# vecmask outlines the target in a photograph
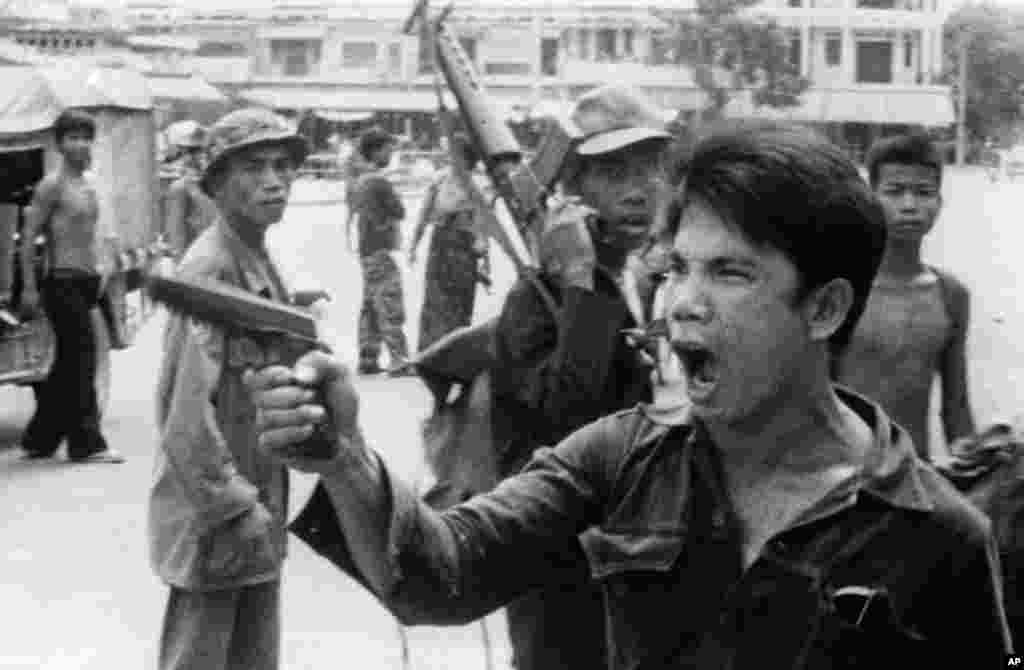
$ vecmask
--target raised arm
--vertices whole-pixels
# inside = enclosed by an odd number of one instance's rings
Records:
[[[941,417],[947,443],[952,443],[955,439],[973,434],[976,428],[972,411],[970,406],[966,354],[966,343],[970,320],[970,301],[968,289],[958,280],[947,273],[942,280],[948,283],[949,311],[953,323],[952,332],[940,360],[940,373],[942,393]]]
[[[561,549],[589,526],[598,522],[617,461],[615,423],[601,422],[579,431],[553,450],[543,449],[521,475],[505,481],[497,489],[444,512],[434,511],[418,500],[413,490],[394,476],[354,429],[330,428],[330,434],[337,435],[337,458],[321,463],[303,458],[296,453],[317,415],[304,389],[322,382],[329,418],[325,425],[355,426],[356,402],[347,371],[320,355],[311,354],[294,371],[274,367],[248,376],[246,381],[255,392],[262,419],[261,447],[296,467],[320,473],[322,479],[310,501],[290,528],[316,551],[363,584],[406,624],[461,624],[480,617],[504,605],[532,588],[563,579],[571,567]],[[305,386],[287,386],[298,381]]]

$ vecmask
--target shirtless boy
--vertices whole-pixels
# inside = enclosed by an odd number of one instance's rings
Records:
[[[22,293],[21,306],[28,317],[38,313],[41,289],[44,308],[56,334],[56,356],[48,377],[38,388],[36,410],[20,441],[25,457],[31,459],[52,457],[66,437],[68,444],[68,459],[75,462],[122,463],[124,458],[109,448],[101,432],[95,385],[97,353],[90,311],[98,304],[101,284],[95,239],[99,212],[98,195],[94,184],[87,174],[96,127],[93,119],[83,112],[68,109],[59,116],[54,125],[56,143],[62,158],[60,167],[46,176],[37,186],[21,244]],[[37,286],[34,270],[34,240],[41,231],[47,238],[48,269],[41,287]]]
[[[931,231],[941,210],[942,156],[926,136],[913,134],[883,138],[868,153],[867,161],[870,183],[885,212],[888,228],[887,248],[865,312],[847,348],[835,363],[838,381],[878,401],[895,420],[909,431],[918,454],[929,461],[931,450],[928,427],[932,381],[937,373],[941,382],[942,394],[941,416],[946,443],[975,431],[968,395],[965,347],[969,314],[969,293],[965,286],[949,272],[924,264],[921,254],[922,240]]]

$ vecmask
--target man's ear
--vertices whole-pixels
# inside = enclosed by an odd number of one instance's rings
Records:
[[[848,280],[841,278],[835,278],[811,292],[804,302],[803,311],[808,327],[811,340],[826,341],[843,325],[852,306],[854,298],[854,291],[852,285]]]

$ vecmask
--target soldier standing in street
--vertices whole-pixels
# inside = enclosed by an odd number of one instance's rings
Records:
[[[166,327],[164,357],[157,389],[160,448],[149,508],[150,551],[155,571],[170,587],[160,646],[160,670],[275,670],[278,666],[280,629],[279,578],[285,553],[288,488],[287,471],[256,450],[255,410],[241,383],[243,369],[258,363],[252,342],[173,314]],[[285,120],[265,110],[245,109],[229,113],[211,128],[208,139],[209,160],[200,180],[201,189],[215,201],[220,217],[195,240],[181,261],[177,273],[185,279],[216,279],[276,301],[294,303],[265,247],[267,230],[282,219],[295,173],[309,152],[308,145]]]
[[[368,131],[360,138],[359,150],[365,160],[373,164],[375,170],[360,177],[356,189],[356,195],[359,235],[359,254],[363,277],[363,297],[359,320],[359,373],[376,374],[382,371],[379,362],[382,342],[387,345],[392,373],[398,375],[407,374],[408,347],[403,329],[405,322],[404,294],[401,275],[393,254],[400,248],[400,224],[405,216],[405,209],[395,188],[383,171],[391,162],[396,141],[392,135],[376,128]]]
[[[202,169],[202,153],[206,130],[194,121],[176,125],[168,138],[169,144],[179,152],[179,168],[182,174],[169,186],[166,197],[166,230],[174,258],[180,260],[190,245],[217,217],[216,205],[201,189],[199,185]]]
[[[36,387],[36,410],[20,440],[27,459],[51,458],[66,437],[69,459],[75,462],[122,463],[124,457],[108,447],[101,430],[95,382],[98,362],[97,347],[91,312],[99,303],[103,283],[97,251],[96,237],[99,218],[99,202],[95,182],[88,171],[96,132],[95,119],[81,111],[65,110],[54,123],[55,140],[62,159],[61,166],[42,180],[37,187],[21,239],[22,311],[31,318],[39,311],[40,295],[36,280],[35,241],[40,232],[46,236],[47,269],[42,282],[43,307],[56,335],[56,357],[46,380]]]

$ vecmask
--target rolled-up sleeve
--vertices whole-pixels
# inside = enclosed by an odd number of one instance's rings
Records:
[[[367,528],[346,529],[344,519],[352,517],[337,512],[344,501],[333,499],[328,489],[351,492],[363,488],[344,481],[320,482],[312,497],[290,527],[296,535],[333,564],[356,579],[405,624],[460,625],[487,614],[532,589],[560,581],[579,567],[564,555],[564,544],[598,521],[618,459],[609,455],[621,452],[623,440],[614,422],[603,420],[579,430],[554,449],[541,449],[521,474],[506,480],[495,489],[441,513],[430,508],[378,461],[381,476],[372,501],[358,501],[378,508],[374,516],[382,521],[367,540]],[[367,554],[367,547],[379,547],[378,555]]]
[[[225,341],[224,335],[214,327],[199,324],[191,320],[173,316],[168,323],[165,341],[165,356],[158,400],[159,442],[173,476],[178,480],[201,530],[210,528],[246,512],[258,501],[258,489],[238,473],[217,421],[214,395],[222,371]]]

